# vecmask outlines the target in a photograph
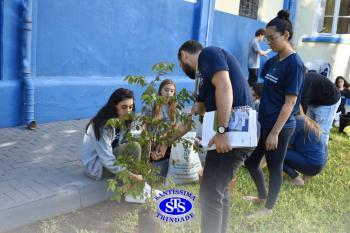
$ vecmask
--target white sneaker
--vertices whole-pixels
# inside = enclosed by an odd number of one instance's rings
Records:
[[[146,182],[144,188],[143,193],[143,197],[138,196],[134,197],[132,196],[134,195],[129,194],[125,196],[125,201],[127,202],[134,203],[138,203],[142,204],[145,203],[146,199],[151,197],[151,186],[147,183]],[[159,190],[154,190],[155,194],[158,195],[159,193],[163,193]]]
[[[339,120],[335,120],[333,124],[335,127],[339,128],[340,124],[340,121]]]
[[[150,185],[146,182],[145,185],[144,190],[144,194],[145,192],[147,196],[150,197],[151,195],[151,190],[152,190]],[[153,189],[153,192],[156,196],[160,194],[161,192],[162,194],[162,191],[155,189]]]
[[[140,196],[133,197],[133,195],[129,194],[125,196],[125,202],[133,203],[137,203],[141,204],[145,203],[145,199],[146,199],[145,197],[141,198]]]

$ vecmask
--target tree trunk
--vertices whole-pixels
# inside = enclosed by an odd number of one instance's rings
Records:
[[[162,229],[161,225],[159,221],[155,216],[154,210],[152,209],[146,209],[143,207],[142,206],[139,210],[138,215],[139,219],[138,220],[138,232],[141,233],[162,233]]]

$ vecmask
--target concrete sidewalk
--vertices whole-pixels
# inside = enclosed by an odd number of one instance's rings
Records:
[[[41,219],[65,213],[91,205],[110,198],[112,194],[106,191],[107,186],[105,181],[93,181],[85,176],[80,161],[80,150],[84,134],[84,130],[87,120],[77,120],[73,121],[59,122],[44,124],[40,124],[36,130],[32,131],[23,127],[19,127],[0,129],[0,232],[17,227]]]

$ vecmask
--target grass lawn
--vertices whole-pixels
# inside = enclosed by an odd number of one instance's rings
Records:
[[[248,194],[255,195],[256,191],[254,184],[245,168],[241,168],[238,175],[238,181],[234,189],[232,198],[231,217],[228,232],[291,232],[295,233],[300,232],[350,232],[350,138],[343,134],[336,133],[336,130],[332,130],[331,139],[329,147],[329,157],[327,165],[320,175],[313,178],[303,187],[298,187],[291,185],[286,181],[290,178],[285,177],[278,201],[272,215],[266,218],[253,221],[245,218],[247,213],[254,211],[262,207],[243,200],[241,197]],[[200,232],[200,215],[199,200],[196,201],[195,212],[197,218],[185,224],[169,223],[165,224],[166,232]],[[131,215],[126,215],[120,219],[117,228],[121,231],[136,228],[136,214]],[[199,185],[188,185],[179,187],[194,193],[198,197]]]
[[[262,207],[241,199],[245,195],[256,195],[255,187],[246,169],[241,168],[238,175],[238,180],[234,189],[232,198],[231,217],[228,232],[275,232],[281,233],[290,232],[325,233],[331,232],[350,233],[350,138],[343,134],[338,134],[334,128],[331,134],[328,163],[322,173],[312,179],[303,187],[297,187],[289,184],[286,176],[282,187],[278,201],[272,215],[266,218],[254,221],[248,220],[244,216]],[[79,233],[115,233],[132,233],[137,231],[137,205],[126,203],[115,203],[111,201],[107,201],[94,206],[71,213],[25,226],[8,233]],[[190,232],[200,233],[200,211],[198,198],[195,203],[195,218],[184,224],[164,223],[165,232],[169,233]],[[178,187],[191,192],[198,197],[199,184]]]

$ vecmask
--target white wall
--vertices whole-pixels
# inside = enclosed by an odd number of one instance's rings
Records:
[[[273,18],[277,15],[278,11],[282,9],[283,7],[283,0],[259,0],[258,20],[266,22],[270,21]],[[224,12],[232,14],[237,15],[239,14],[239,10],[240,0],[216,0],[215,5],[215,9]]]
[[[340,75],[346,77],[349,81],[350,77],[350,44],[341,44],[318,42],[302,42],[302,37],[308,37],[312,36],[317,22],[316,16],[318,7],[318,0],[299,0],[297,7],[296,21],[294,27],[294,37],[293,42],[297,51],[302,58],[304,62],[320,59],[328,61],[332,67],[332,78],[334,79]]]
[[[220,11],[236,15],[240,14],[239,13],[239,8],[240,0],[216,0],[215,5],[215,9]]]
[[[262,21],[267,23],[268,22],[272,19],[277,16],[278,11],[282,9],[283,7],[283,0],[260,0],[259,3],[258,19]]]

